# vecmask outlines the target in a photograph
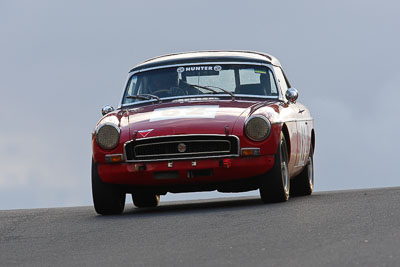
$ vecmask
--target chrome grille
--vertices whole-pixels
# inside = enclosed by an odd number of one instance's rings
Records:
[[[181,159],[204,158],[234,156],[238,156],[239,152],[239,140],[236,136],[214,135],[178,135],[174,136],[169,136],[145,138],[138,139],[134,141],[130,141],[125,144],[125,153],[127,161],[135,161],[133,162],[147,161]],[[181,151],[177,148],[181,145]]]

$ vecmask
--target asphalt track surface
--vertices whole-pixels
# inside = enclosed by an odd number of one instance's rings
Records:
[[[257,197],[204,200],[185,202],[167,202],[155,209],[136,209],[129,203],[121,216],[97,216],[92,207],[80,207],[0,211],[0,266],[20,265],[31,266],[114,266],[119,265],[144,266],[321,266],[400,266],[400,187],[368,190],[323,192],[307,197],[292,198],[286,203],[263,205]]]

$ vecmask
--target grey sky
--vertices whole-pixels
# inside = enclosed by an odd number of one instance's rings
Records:
[[[314,116],[317,137],[316,154],[316,190],[330,190],[371,187],[398,186],[397,164],[400,147],[398,139],[399,125],[397,102],[399,98],[400,68],[399,2],[395,1],[166,1],[86,1],[10,1],[0,1],[0,103],[3,110],[0,114],[2,125],[0,135],[0,209],[43,207],[91,204],[90,177],[90,159],[91,155],[90,134],[100,115],[100,108],[105,104],[118,105],[127,73],[131,67],[150,57],[173,52],[213,49],[238,49],[263,51],[276,56],[281,62],[293,86],[300,91],[299,101],[307,105]],[[161,199],[233,196],[225,194],[197,194],[169,195]]]

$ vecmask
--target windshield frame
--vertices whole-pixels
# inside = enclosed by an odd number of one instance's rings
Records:
[[[266,66],[273,75],[275,85],[278,90],[278,96],[264,96],[260,95],[238,94],[234,94],[235,97],[242,98],[251,98],[270,99],[274,99],[283,100],[281,88],[277,81],[277,77],[275,71],[273,67],[275,65],[268,63],[242,62],[235,62],[226,61],[222,62],[204,62],[188,63],[167,65],[152,67],[135,71],[129,73],[121,99],[120,105],[118,109],[129,106],[141,105],[146,103],[150,104],[154,104],[154,99],[149,100],[145,100],[137,102],[123,104],[124,98],[129,86],[129,84],[133,76],[139,73],[160,69],[166,68],[190,66],[206,65],[215,64],[222,65],[226,64],[233,65],[243,65]],[[230,94],[222,93],[217,95],[209,93],[211,94],[203,94],[199,97],[198,95],[174,96],[170,97],[164,97],[160,100],[173,100],[177,99],[200,98],[204,98],[227,97],[232,98]]]

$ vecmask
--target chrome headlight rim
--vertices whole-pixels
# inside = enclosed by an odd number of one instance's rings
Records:
[[[104,149],[105,150],[112,150],[116,148],[119,144],[120,140],[120,135],[121,131],[119,127],[116,124],[112,123],[102,123],[102,124],[98,126],[95,132],[96,142],[100,148]],[[109,126],[113,127],[117,130],[118,136],[118,137],[115,143],[112,147],[106,147],[102,145],[99,141],[98,136],[100,130],[105,126]]]
[[[271,123],[267,117],[260,115],[252,115],[245,121],[244,130],[246,137],[253,141],[258,142],[260,142],[266,140],[269,136],[271,132]],[[256,119],[254,118],[259,118],[265,121],[268,127],[267,132],[262,138],[258,139],[253,138],[248,132],[248,131],[247,127],[251,120]]]

